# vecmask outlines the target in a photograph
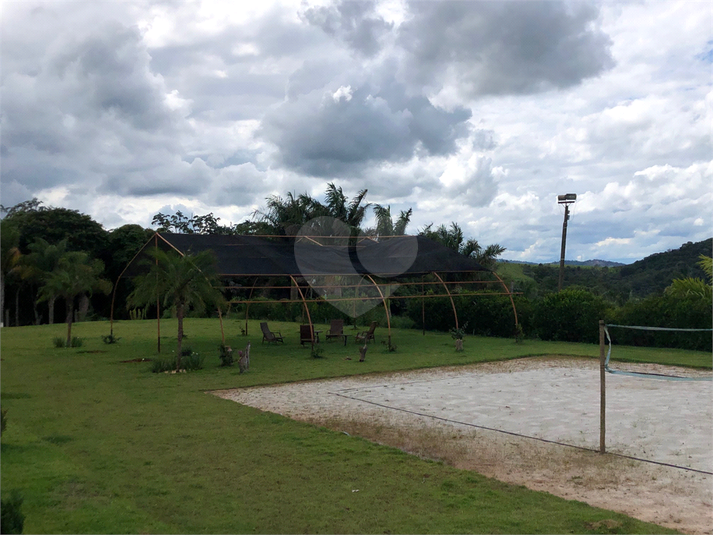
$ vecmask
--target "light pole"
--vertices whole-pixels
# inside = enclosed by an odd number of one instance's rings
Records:
[[[566,244],[567,224],[569,217],[569,205],[575,203],[577,195],[572,193],[569,193],[564,195],[558,195],[558,204],[564,204],[565,209],[562,234],[561,251],[559,273],[558,292],[562,290],[564,272],[565,250]]]

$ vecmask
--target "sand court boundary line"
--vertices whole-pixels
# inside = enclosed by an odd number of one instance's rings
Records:
[[[395,410],[422,417],[430,418],[448,423],[454,424],[501,433],[522,438],[539,441],[545,443],[558,445],[596,453],[601,453],[596,449],[547,439],[481,425],[437,416],[397,407],[387,405],[376,402],[342,394],[339,392],[329,392],[329,394],[391,410]],[[713,472],[648,459],[607,451],[601,455],[611,455],[632,460],[694,472],[713,476]],[[361,388],[350,388],[343,391],[357,391]]]

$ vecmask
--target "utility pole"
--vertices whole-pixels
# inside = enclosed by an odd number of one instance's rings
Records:
[[[559,272],[558,292],[562,290],[564,273],[565,250],[566,246],[567,224],[569,217],[569,205],[574,203],[576,200],[576,194],[570,193],[563,195],[558,195],[558,204],[564,204],[565,209],[562,234],[561,249]]]

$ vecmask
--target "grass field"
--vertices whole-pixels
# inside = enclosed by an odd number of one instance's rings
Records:
[[[25,533],[110,533],[156,532],[165,533],[456,533],[664,533],[668,530],[614,513],[510,485],[357,438],[246,407],[205,393],[209,390],[551,354],[597,357],[599,347],[591,345],[467,337],[464,353],[456,353],[449,335],[394,330],[395,354],[380,344],[372,345],[364,363],[359,363],[356,344],[323,343],[323,358],[310,358],[310,350],[300,347],[297,324],[271,323],[286,339],[285,345],[263,346],[257,320],[250,323],[250,337],[240,336],[241,321],[226,320],[226,342],[237,349],[252,341],[251,370],[240,376],[236,367],[219,368],[220,331],[217,320],[188,319],[184,344],[205,357],[205,369],[184,374],[151,374],[149,362],[122,362],[156,357],[155,321],[127,321],[114,324],[120,343],[106,346],[100,338],[109,332],[108,322],[78,323],[72,332],[86,341],[81,348],[55,349],[51,339],[65,333],[65,325],[7,328],[1,330],[1,408],[7,409],[8,425],[2,436],[2,496],[17,488],[24,495]],[[618,356],[631,360],[711,367],[709,353],[618,347]],[[161,322],[164,355],[174,349],[176,324],[170,320]],[[384,329],[378,329],[377,342],[384,338]]]

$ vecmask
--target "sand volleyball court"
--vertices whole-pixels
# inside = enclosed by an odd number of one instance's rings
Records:
[[[491,477],[620,512],[689,533],[713,533],[713,474],[713,444],[713,381],[675,381],[607,374],[607,451],[620,455],[601,455],[592,451],[599,448],[599,365],[596,359],[531,358],[502,362],[317,381],[213,392],[221,397],[264,410],[354,434],[425,457],[441,459],[457,467],[474,470]],[[620,368],[658,373],[704,376],[711,374],[654,365],[616,365]]]

